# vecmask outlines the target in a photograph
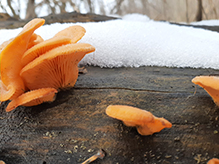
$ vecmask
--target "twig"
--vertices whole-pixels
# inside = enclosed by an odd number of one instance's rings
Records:
[[[105,157],[105,153],[101,148],[96,154],[92,156],[81,164],[88,164],[94,161],[99,158],[102,159]]]

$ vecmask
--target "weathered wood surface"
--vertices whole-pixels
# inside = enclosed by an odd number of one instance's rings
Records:
[[[92,13],[84,14],[79,13],[75,12],[70,12],[70,13],[52,14],[49,15],[44,17],[40,17],[45,19],[45,24],[50,24],[59,22],[60,23],[68,23],[73,22],[71,23],[82,22],[97,22],[110,20],[114,19],[118,19],[119,18],[95,14]],[[10,29],[22,27],[28,22],[30,21],[30,19],[22,20],[18,20],[14,18],[9,16],[9,15],[4,13],[0,13],[0,29]]]
[[[219,157],[219,109],[215,105],[210,97],[202,88],[198,87],[195,95],[193,95],[195,88],[191,79],[197,75],[219,74],[217,70],[206,69],[174,68],[156,67],[122,68],[109,69],[88,66],[86,74],[80,75],[74,88],[64,91],[59,92],[55,101],[50,104],[44,104],[33,107],[20,107],[9,113],[5,113],[4,108],[7,103],[3,103],[0,108],[1,112],[0,121],[0,139],[1,143],[0,150],[0,159],[5,161],[8,164],[49,164],[54,163],[59,164],[80,163],[94,154],[101,148],[105,150],[108,155],[102,160],[98,160],[92,163],[107,164],[138,164],[146,163],[177,164],[197,164],[195,163],[205,164],[208,158]],[[172,129],[165,129],[158,133],[151,136],[142,136],[138,134],[135,128],[127,127],[122,124],[122,122],[109,117],[105,113],[105,108],[111,104],[122,104],[135,106],[150,111],[156,116],[163,117],[173,123]]]

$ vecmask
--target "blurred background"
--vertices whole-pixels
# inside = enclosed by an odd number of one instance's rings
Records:
[[[20,19],[28,19],[36,17],[46,16],[49,14],[53,13],[57,14],[67,12],[72,12],[74,11],[82,13],[92,13],[104,15],[117,16],[121,16],[132,13],[138,13],[146,15],[150,18],[156,20],[163,20],[173,22],[192,22],[204,20],[215,19],[219,19],[219,0],[0,0],[0,13],[6,13],[13,17]]]

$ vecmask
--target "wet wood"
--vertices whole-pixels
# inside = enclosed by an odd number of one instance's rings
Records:
[[[193,95],[195,88],[191,79],[197,75],[219,74],[219,71],[210,69],[171,68],[159,67],[119,68],[109,69],[90,66],[86,67],[87,73],[80,75],[74,88],[64,91],[59,92],[55,101],[49,104],[47,103],[33,107],[19,107],[10,113],[6,113],[4,109],[7,103],[3,103],[0,108],[1,112],[0,121],[0,138],[1,142],[0,151],[0,160],[6,161],[6,164],[24,164],[28,163],[35,164],[41,164],[58,163],[63,164],[74,163],[81,163],[96,153],[99,149],[103,149],[107,155],[103,160],[99,159],[93,163],[115,164],[116,163],[122,164],[143,163],[182,164],[186,163],[193,164],[199,163],[204,164],[208,159],[219,156],[219,109],[215,105],[210,97],[202,88],[198,87],[195,95]],[[165,129],[158,133],[151,136],[142,136],[138,134],[135,128],[127,127],[123,125],[121,121],[108,117],[105,113],[105,108],[111,104],[121,104],[135,106],[150,111],[156,116],[163,117],[173,123],[172,129]]]

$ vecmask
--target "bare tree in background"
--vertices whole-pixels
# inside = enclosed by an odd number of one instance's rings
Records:
[[[35,12],[35,0],[28,0],[27,6],[25,19],[28,19],[33,18],[37,16]]]
[[[111,13],[114,13],[120,15],[121,13],[121,4],[125,1],[123,0],[117,0],[117,2],[115,6],[114,7],[113,9],[112,7]]]
[[[201,21],[202,19],[202,0],[198,0],[198,7],[196,17],[196,21]]]
[[[69,3],[72,8],[72,11],[75,11],[80,12],[77,4],[74,3],[74,0],[43,0],[37,4],[35,0],[28,0],[27,3],[27,5],[25,13],[25,19],[30,19],[36,17],[37,17],[36,8],[37,8],[40,10],[43,6],[47,6],[48,12],[49,13],[62,13],[66,12],[66,3]],[[20,2],[23,0],[17,0],[18,4],[19,4],[15,10],[12,5],[13,1],[11,0],[7,0],[7,6],[4,6],[2,4],[1,0],[0,1],[0,6],[3,11],[7,13],[12,13],[11,16],[18,19],[22,19],[20,17],[20,13],[21,9]],[[88,6],[92,4],[91,1],[88,4]],[[8,10],[6,9],[10,10],[11,11],[6,11]],[[5,8],[7,7],[7,9]]]
[[[5,1],[7,2],[7,5],[10,10],[12,14],[12,18],[13,17],[17,19],[21,18],[19,16],[19,8],[17,14],[16,11],[12,6],[12,1],[10,0]],[[4,11],[7,13],[6,7],[2,5],[2,3],[0,0],[0,6],[3,10]]]
[[[4,12],[15,18],[20,19],[21,13],[22,11],[22,18],[29,19],[39,16],[39,13],[44,10],[44,13],[51,14],[56,14],[75,11],[78,12],[85,12],[89,13],[106,14],[115,14],[123,16],[123,15],[131,13],[136,13],[145,14],[152,19],[157,20],[163,20],[181,22],[199,21],[203,19],[214,19],[219,17],[219,12],[216,11],[219,9],[219,4],[218,0],[182,0],[178,1],[174,0],[117,0],[111,1],[111,5],[108,0],[61,0],[26,0],[27,4],[24,12],[23,6],[21,9],[21,2],[24,2],[24,0],[4,0],[5,3],[6,1],[6,5],[2,3],[3,0],[0,0],[0,9]],[[105,6],[107,2],[108,6]]]
[[[189,5],[188,7],[188,0],[186,0],[186,22],[189,22],[188,9]]]

